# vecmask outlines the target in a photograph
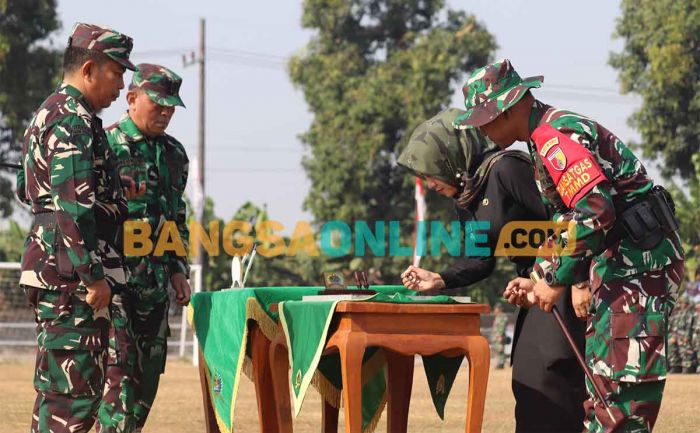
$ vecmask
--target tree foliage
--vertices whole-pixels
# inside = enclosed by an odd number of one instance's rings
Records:
[[[694,177],[687,179],[687,193],[677,186],[672,184],[668,187],[673,196],[676,207],[676,213],[680,222],[680,235],[683,242],[686,253],[686,276],[690,278],[694,275],[695,270],[700,263],[700,154],[694,154],[691,163],[694,165],[695,173]]]
[[[696,173],[691,157],[700,151],[700,59],[700,0],[621,0],[621,15],[617,22],[616,33],[624,42],[624,50],[611,56],[611,65],[618,70],[623,92],[633,92],[639,94],[643,101],[642,107],[631,116],[630,123],[641,133],[641,147],[646,157],[660,157],[662,173],[666,176],[678,174],[684,178],[692,178]]]
[[[26,232],[16,221],[10,220],[8,223],[6,228],[0,230],[0,262],[19,262],[24,249],[24,244]]]
[[[56,13],[56,0],[0,0],[0,161],[11,162],[18,162],[23,131],[33,112],[57,84],[57,79],[60,67],[58,52],[48,46],[47,41],[51,34],[60,27]],[[7,216],[12,212],[12,181],[6,176],[0,176],[0,215]]]
[[[285,254],[267,258],[258,253],[250,269],[250,274],[246,281],[246,287],[294,286],[317,285],[322,285],[321,275],[314,270],[319,269],[319,257],[312,257],[302,253],[288,258]],[[204,227],[208,230],[210,221],[218,221],[219,231],[218,236],[220,249],[218,255],[205,255],[203,262],[203,290],[211,291],[231,287],[231,265],[232,257],[226,253],[223,247],[224,237],[224,228],[229,221],[216,216],[214,212],[214,201],[207,197],[204,209]],[[258,231],[263,229],[260,224],[268,221],[266,207],[259,207],[250,202],[246,202],[236,212],[230,220],[250,222],[254,229],[248,234],[237,230],[233,236],[233,242],[237,246],[242,244],[240,236],[250,236],[259,242]],[[268,239],[274,236],[279,236],[278,242],[283,242],[287,245],[291,244],[289,239],[267,228]],[[272,247],[271,242],[265,241],[265,246]],[[190,242],[194,237],[190,236]],[[212,233],[208,235],[213,238]]]
[[[291,80],[303,93],[313,117],[311,127],[300,137],[308,151],[302,163],[313,185],[305,200],[305,208],[313,213],[317,225],[332,220],[343,220],[352,226],[357,221],[365,221],[372,227],[375,221],[399,220],[404,231],[404,245],[409,244],[413,228],[413,180],[394,163],[408,136],[419,123],[431,117],[448,103],[457,82],[465,77],[468,71],[487,63],[496,45],[493,37],[473,16],[445,8],[444,1],[414,0],[304,0],[302,26],[316,32],[305,48],[290,60],[289,69]],[[385,276],[396,276],[410,259],[365,257],[352,265],[366,269],[372,266],[380,268]],[[435,201],[430,206],[431,217],[453,218],[446,210],[445,201]],[[341,257],[325,266],[347,268],[351,257]]]

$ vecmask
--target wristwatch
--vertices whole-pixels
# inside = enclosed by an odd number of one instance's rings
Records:
[[[530,277],[535,283],[543,279],[549,286],[553,286],[557,284],[557,280],[555,271],[550,268],[543,270],[540,268],[530,273]]]

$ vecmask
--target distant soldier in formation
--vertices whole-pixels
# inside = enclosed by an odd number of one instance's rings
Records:
[[[127,321],[115,324],[115,328],[130,327],[134,335],[135,361],[125,356],[118,356],[115,364],[108,367],[118,375],[120,371],[130,371],[132,375],[128,381],[110,383],[106,394],[133,393],[133,414],[137,432],[143,428],[155,398],[161,374],[164,372],[167,352],[167,339],[170,334],[168,322],[169,299],[168,288],[173,287],[178,305],[187,305],[190,299],[189,268],[186,253],[189,234],[186,222],[186,206],[183,198],[188,172],[188,159],[183,145],[165,132],[177,106],[185,106],[178,93],[182,80],[176,73],[162,66],[151,64],[139,64],[127,94],[128,110],[119,121],[106,129],[109,144],[118,157],[120,170],[138,178],[137,182],[145,181],[146,191],[144,195],[129,202],[128,220],[145,222],[150,228],[154,247],[161,236],[179,237],[178,252],[169,251],[159,255],[154,251],[146,255],[126,257],[126,263],[129,270],[128,293],[130,308]],[[127,332],[116,332],[117,338],[116,351],[123,347],[118,338]],[[134,368],[118,362],[130,363],[134,361]]]
[[[680,373],[682,368],[682,353],[684,346],[685,337],[683,332],[685,316],[688,309],[688,300],[684,297],[680,297],[669,319],[669,330],[668,357],[669,371],[672,373]]]
[[[97,112],[111,105],[124,86],[123,75],[126,69],[136,69],[129,59],[133,39],[116,31],[94,25],[78,23],[74,28],[63,56],[63,81],[56,91],[48,97],[34,114],[25,133],[22,154],[23,169],[18,173],[17,192],[20,200],[30,205],[34,220],[25,243],[20,281],[34,310],[38,336],[38,343],[34,384],[37,394],[31,424],[32,433],[87,433],[94,424],[103,391],[110,315],[108,308],[112,293],[125,286],[126,280],[120,254],[107,236],[108,228],[122,223],[127,215],[127,199],[137,195],[132,182],[124,195],[115,170],[115,156],[108,144]],[[103,432],[114,432],[106,427]]]
[[[700,303],[694,304],[692,319],[692,324],[690,328],[689,350],[692,351],[692,360],[689,368],[684,372],[691,373],[695,373],[700,372]]]
[[[497,361],[496,369],[503,369],[506,361],[505,348],[507,344],[507,335],[506,335],[508,320],[508,316],[503,311],[502,305],[499,302],[494,307],[494,321],[492,326],[491,335],[492,348]]]

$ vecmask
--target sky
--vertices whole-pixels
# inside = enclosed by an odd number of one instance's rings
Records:
[[[300,164],[304,150],[298,136],[308,128],[312,119],[301,91],[291,84],[286,71],[286,59],[303,49],[314,33],[301,27],[302,1],[221,1],[124,0],[117,2],[100,2],[92,0],[58,0],[58,14],[63,27],[53,40],[53,45],[62,49],[75,22],[88,22],[109,26],[134,38],[133,61],[166,65],[184,78],[180,94],[188,107],[177,109],[168,131],[185,145],[191,160],[196,157],[198,114],[198,71],[196,66],[183,67],[182,54],[192,52],[198,45],[199,19],[205,17],[207,51],[206,74],[206,194],[214,199],[216,215],[228,220],[245,201],[268,205],[269,218],[282,222],[289,233],[297,221],[313,219],[301,208],[310,184]],[[640,103],[636,97],[619,95],[616,72],[608,65],[609,53],[620,50],[622,42],[611,38],[620,7],[616,1],[591,0],[582,8],[580,3],[551,0],[530,1],[512,0],[448,0],[448,7],[473,13],[495,37],[499,47],[494,58],[509,58],[521,76],[545,75],[544,86],[534,94],[549,104],[593,117],[626,141],[638,137],[625,121]],[[124,91],[119,100],[101,114],[105,126],[115,122],[127,108]],[[461,89],[455,88],[452,106],[462,107]],[[132,79],[128,72],[124,80]]]

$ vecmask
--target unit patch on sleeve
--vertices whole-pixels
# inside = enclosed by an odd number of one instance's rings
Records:
[[[572,207],[578,199],[590,191],[596,185],[606,180],[605,176],[591,152],[580,144],[548,124],[543,124],[533,131],[532,138],[537,147],[538,155],[552,178],[558,192],[567,207]]]

